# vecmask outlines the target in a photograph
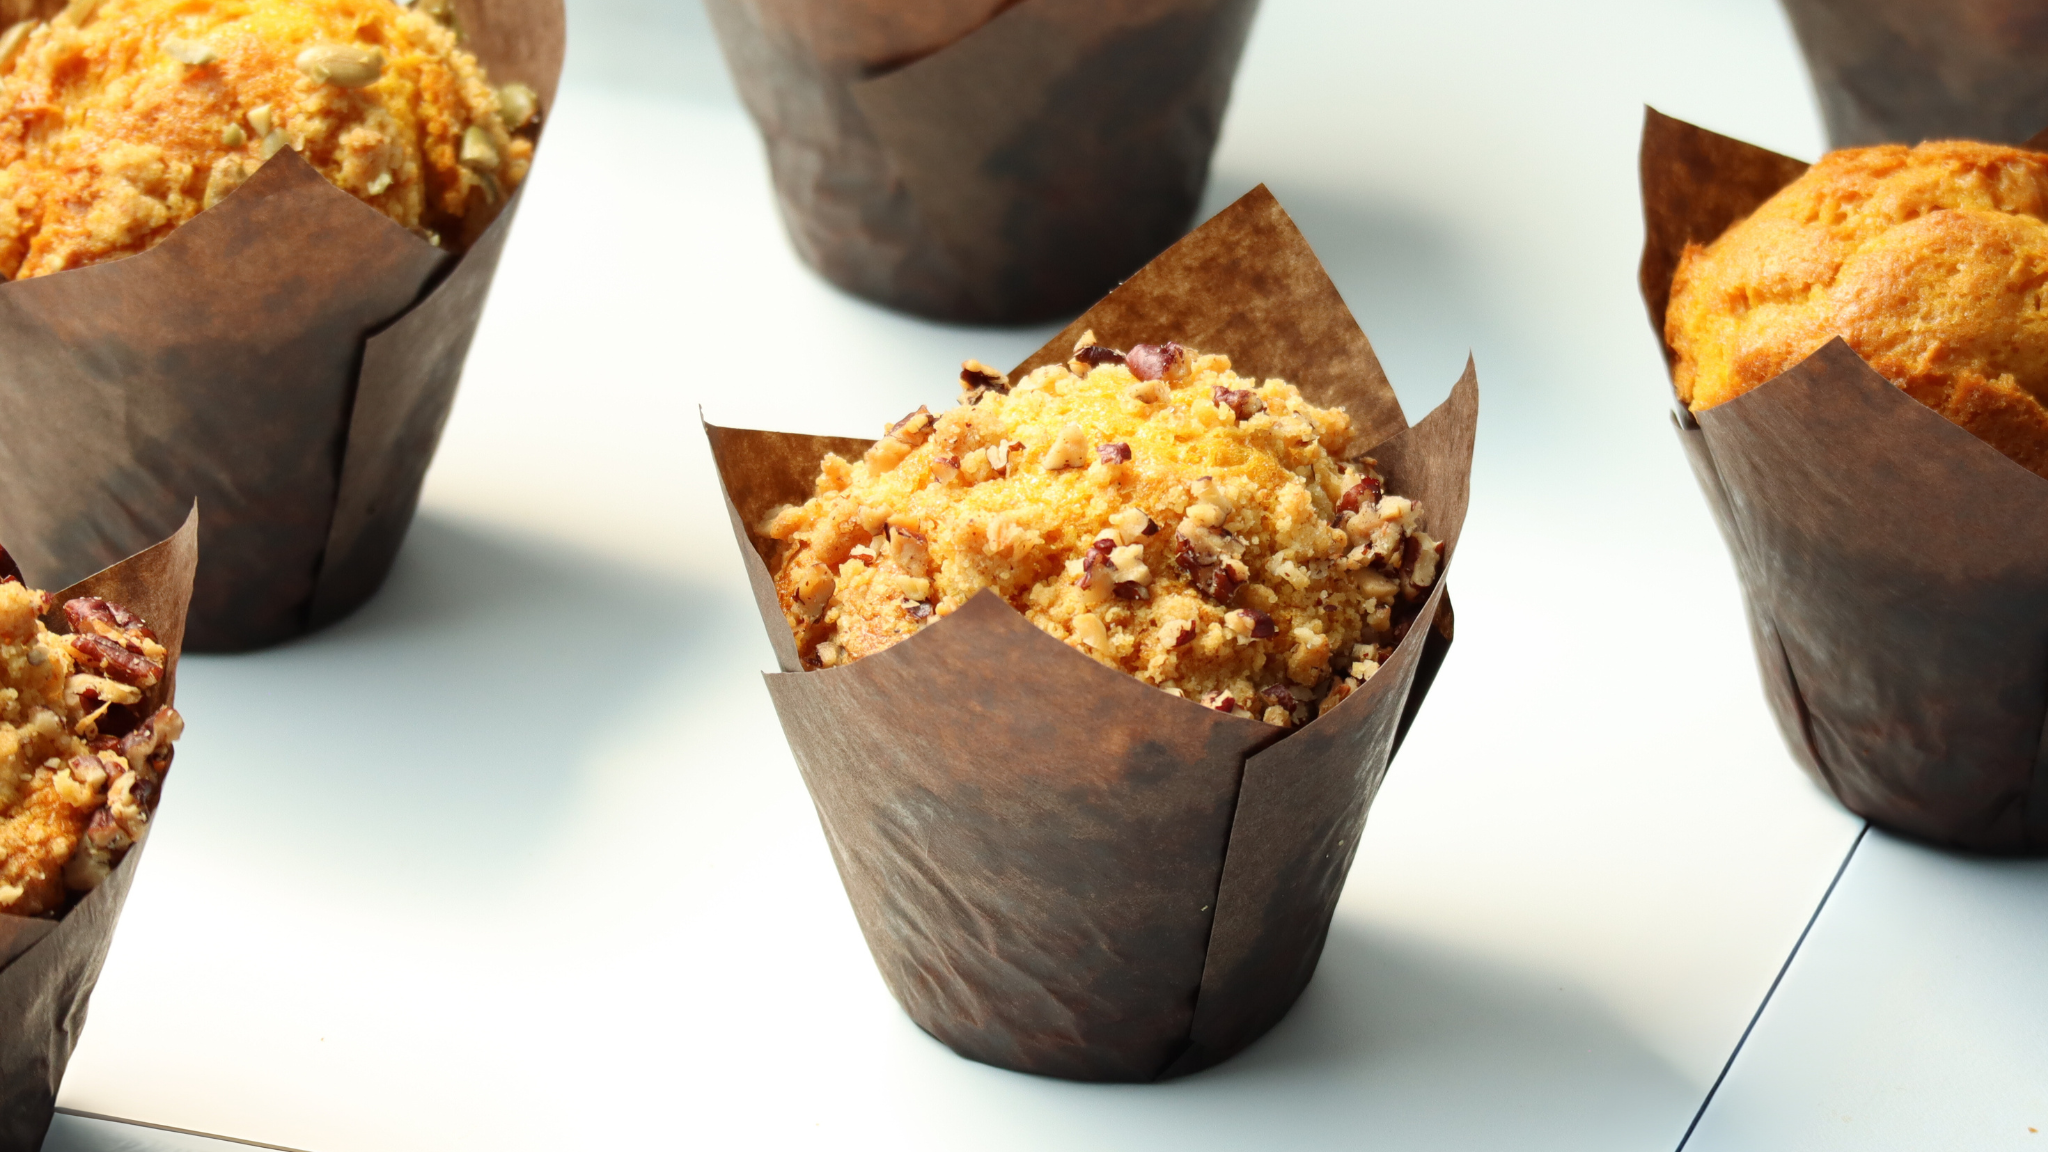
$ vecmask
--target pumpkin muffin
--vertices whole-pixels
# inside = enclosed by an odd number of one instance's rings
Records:
[[[75,0],[49,20],[22,19],[0,34],[0,273],[12,279],[46,274],[141,252],[230,193],[282,148],[292,148],[330,181],[432,242],[458,248],[478,233],[525,175],[534,145],[519,134],[536,116],[534,94],[521,84],[494,91],[454,30],[428,13],[447,13],[443,0],[423,0],[410,10],[389,0]],[[26,0],[0,0],[0,10],[19,10]]]
[[[1673,376],[1681,399],[1696,413],[1734,398],[1794,366],[1836,335],[1905,392],[2039,475],[2048,472],[2048,240],[2048,155],[1997,145],[1949,141],[1849,149],[1831,153],[1708,246],[1687,245],[1674,278],[1665,335],[1677,358]]]
[[[1166,345],[1139,345],[1124,353],[1097,344],[1086,334],[1068,363],[1042,367],[1016,383],[971,360],[962,371],[965,400],[940,416],[922,408],[895,424],[856,462],[827,455],[812,500],[776,510],[761,530],[780,544],[773,570],[782,604],[807,668],[829,668],[878,652],[950,613],[984,588],[992,589],[1041,629],[1114,669],[1213,707],[1289,727],[1328,709],[1375,672],[1405,631],[1439,570],[1443,546],[1424,532],[1421,506],[1385,491],[1370,459],[1350,459],[1352,424],[1343,410],[1315,408],[1288,382],[1238,377],[1226,357]]]
[[[62,606],[73,632],[54,634],[39,619],[54,606],[49,594],[28,589],[10,577],[0,583],[0,913],[31,916],[59,914],[73,895],[94,888],[145,833],[184,721],[170,706],[139,717],[136,707],[164,676],[166,651],[143,621],[118,605],[96,598],[77,598]]]

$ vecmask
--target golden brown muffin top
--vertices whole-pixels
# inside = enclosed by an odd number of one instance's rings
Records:
[[[830,667],[880,651],[955,610],[984,587],[995,591],[1040,628],[1105,664],[1180,695],[1283,725],[1304,722],[1377,670],[1436,577],[1443,546],[1422,531],[1422,508],[1384,490],[1370,460],[1347,460],[1353,429],[1344,411],[1311,406],[1287,382],[1238,377],[1227,358],[1163,345],[1139,345],[1126,354],[1096,345],[1085,335],[1070,362],[1040,368],[1016,384],[972,361],[962,374],[971,394],[960,406],[935,417],[923,408],[896,424],[856,463],[827,455],[814,499],[775,511],[762,531],[783,543],[774,568],[782,605],[807,667]]]
[[[0,913],[30,916],[59,913],[71,895],[95,888],[130,846],[144,837],[183,720],[168,706],[140,719],[133,709],[163,677],[167,652],[144,622],[119,606],[96,598],[75,598],[63,606],[73,632],[53,634],[39,618],[53,607],[50,596],[10,579],[0,580]]]
[[[531,91],[517,85],[495,92],[449,26],[388,0],[77,0],[45,22],[23,21],[0,38],[0,275],[12,278],[45,274],[140,252],[232,191],[280,148],[293,148],[336,185],[433,241],[457,246],[472,236],[525,175],[533,144],[511,132],[532,117]]]
[[[2048,471],[2048,297],[2048,155],[1997,145],[1948,141],[1849,149],[1829,154],[1709,246],[1687,245],[1675,276],[1665,335],[1677,356],[1674,377],[1680,397],[1696,412],[1730,400],[1792,367],[1837,335],[1903,390],[2039,474]]]

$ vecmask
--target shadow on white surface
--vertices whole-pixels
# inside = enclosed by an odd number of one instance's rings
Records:
[[[1254,1146],[1339,1147],[1365,1142],[1375,1149],[1639,1149],[1664,1147],[1675,1139],[1670,1117],[1698,1097],[1697,1087],[1584,990],[1436,943],[1338,919],[1312,983],[1291,1014],[1272,1033],[1234,1061],[1172,1086],[1163,1095],[1161,1110],[1181,1115],[1179,1139],[1155,1146],[1226,1148]]]
[[[317,637],[246,657],[194,657],[181,667],[180,704],[196,721],[180,751],[181,763],[232,764],[245,775],[233,795],[177,802],[180,819],[235,824],[243,835],[351,861],[347,883],[371,901],[415,889],[430,873],[436,886],[473,890],[503,886],[521,869],[503,846],[538,842],[555,829],[577,786],[577,760],[599,737],[648,707],[657,687],[650,668],[689,675],[715,656],[710,636],[733,625],[725,598],[678,575],[637,570],[539,539],[429,513],[417,519],[387,588],[359,612]],[[241,757],[210,755],[222,740],[291,750],[292,770],[254,773]],[[321,818],[281,827],[261,813],[319,811]],[[206,718],[231,718],[228,732]]]
[[[60,1113],[54,1118],[40,1152],[229,1152],[263,1146],[105,1119]]]
[[[1385,1152],[1593,1152],[1671,1148],[1700,1090],[1581,988],[1431,941],[1347,921],[1341,912],[1312,983],[1294,1009],[1272,1032],[1232,1060],[1195,1076],[1155,1085],[1080,1084],[1007,1072],[956,1058],[880,997],[871,997],[862,1036],[814,1037],[820,1048],[791,1070],[805,1083],[815,1064],[838,1064],[846,1108],[808,1092],[786,1110],[741,1122],[713,1099],[700,1100],[691,1130],[758,1147],[1046,1149],[1183,1152],[1367,1147]],[[871,969],[828,976],[849,991],[880,985]]]
[[[1689,1141],[1685,1152],[1741,1152],[1757,1148],[1894,1152],[2023,1150],[2048,1148],[2048,985],[2041,976],[2048,953],[2048,860],[2006,860],[1953,854],[1872,830],[1862,843]]]

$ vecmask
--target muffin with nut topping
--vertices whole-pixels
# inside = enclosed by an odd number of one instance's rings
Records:
[[[1039,368],[1015,383],[972,360],[962,370],[963,402],[939,416],[922,408],[895,424],[857,462],[826,455],[812,499],[776,510],[761,530],[779,543],[774,580],[806,667],[827,668],[882,651],[991,588],[1043,630],[1100,661],[1172,693],[1281,726],[1300,724],[1332,706],[1379,669],[1435,579],[1443,547],[1424,530],[1421,506],[1385,489],[1371,458],[1350,458],[1352,423],[1342,409],[1314,407],[1284,380],[1239,377],[1227,357],[1162,343],[1120,351],[1097,344],[1085,334],[1068,362]]]
[[[40,619],[55,606],[47,593],[31,590],[10,577],[0,583],[0,913],[33,917],[61,912],[72,897],[97,887],[131,846],[144,837],[183,722],[172,707],[144,711],[147,694],[163,680],[167,652],[145,622],[119,605],[87,596],[62,605],[71,633],[53,633]]]
[[[534,149],[526,130],[537,116],[533,90],[517,84],[495,89],[429,0],[407,9],[390,0],[75,0],[48,20],[22,19],[0,33],[0,273],[11,279],[36,276],[139,253],[230,193],[276,152],[291,147],[334,184],[434,243],[459,248],[480,232],[524,176]]]

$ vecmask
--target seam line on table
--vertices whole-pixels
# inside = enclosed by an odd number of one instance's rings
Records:
[[[1683,1152],[1756,1025],[1773,997],[1808,935],[1821,914],[1871,826],[1867,819],[1843,858],[1834,875],[1741,1036],[1688,1126],[1675,1152]]]
[[[250,1147],[272,1150],[272,1152],[302,1152],[302,1150],[283,1146],[143,1121],[78,1110],[59,1106],[54,1111],[70,1116],[193,1136]]]

